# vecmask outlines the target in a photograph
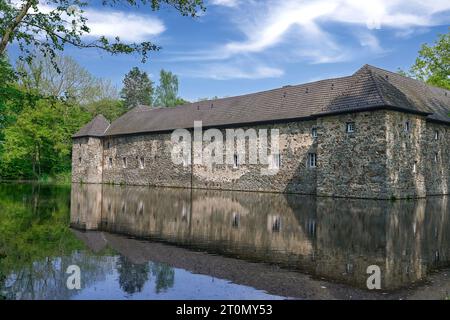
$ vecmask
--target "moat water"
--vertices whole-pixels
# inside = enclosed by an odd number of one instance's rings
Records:
[[[380,271],[381,291],[385,294],[425,283],[431,273],[450,266],[450,197],[440,197],[403,201],[386,201],[326,198],[264,193],[98,185],[74,185],[65,187],[34,184],[0,184],[0,299],[240,299],[331,298],[347,298],[357,291],[370,296],[374,291],[367,290],[368,266],[376,266]],[[67,268],[74,265],[80,268],[80,289],[69,289]]]

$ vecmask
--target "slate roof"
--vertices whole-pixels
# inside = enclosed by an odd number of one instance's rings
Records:
[[[336,112],[349,112],[381,107],[386,108],[399,109],[409,112],[416,112],[426,115],[431,119],[450,123],[450,91],[430,86],[422,82],[389,71],[366,65],[350,76],[324,80],[298,85],[291,86],[250,94],[233,97],[191,103],[173,108],[153,108],[142,106],[136,107],[112,123],[103,135],[108,136],[172,130],[179,128],[192,128],[194,121],[202,121],[203,127],[225,126],[306,118],[312,118]]]
[[[86,137],[86,136],[99,137],[104,136],[105,132],[110,125],[109,121],[102,115],[98,115],[92,120],[78,131],[77,133],[73,135],[73,138]]]

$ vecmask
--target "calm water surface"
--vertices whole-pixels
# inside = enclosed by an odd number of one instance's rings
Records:
[[[281,299],[292,296],[282,283],[295,283],[305,278],[322,279],[356,288],[366,288],[368,265],[378,265],[381,270],[383,290],[395,290],[425,279],[431,271],[449,266],[450,242],[450,197],[434,197],[413,201],[384,201],[337,199],[277,194],[91,185],[73,185],[69,187],[56,187],[33,184],[0,184],[0,298],[13,299]],[[66,289],[68,265],[78,265],[82,273],[82,287],[79,291]],[[308,290],[307,282],[300,282],[304,287]]]

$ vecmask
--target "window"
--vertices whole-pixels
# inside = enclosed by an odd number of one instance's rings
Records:
[[[113,160],[110,156],[109,158],[109,168],[112,168],[113,166]]]
[[[271,160],[270,167],[273,169],[279,169],[281,165],[281,161],[280,154],[272,154],[271,156]]]
[[[355,123],[353,122],[348,122],[346,125],[346,132],[349,133],[353,133],[355,130]]]
[[[308,158],[308,164],[310,168],[315,168],[317,164],[317,157],[316,153],[309,153]]]
[[[233,168],[237,168],[238,166],[238,155],[236,154],[234,154],[233,163]]]
[[[317,138],[318,134],[317,132],[317,128],[313,127],[315,128],[312,128],[312,132],[311,133],[313,138]]]
[[[409,132],[410,130],[410,122],[408,121],[406,121],[404,125],[404,128],[405,132]]]
[[[272,228],[272,232],[280,232],[281,228],[281,218],[278,216],[273,219]]]
[[[233,214],[232,225],[233,228],[239,228],[240,220],[240,216],[239,214],[234,212]]]
[[[437,151],[434,155],[434,161],[437,162],[438,162],[438,155]]]
[[[140,169],[144,169],[145,165],[145,161],[144,157],[140,157],[139,162]]]
[[[82,160],[82,158],[80,156],[78,159],[80,164],[81,164]]]
[[[434,138],[435,140],[439,140],[439,132],[437,129],[435,132]]]
[[[415,161],[413,165],[413,173],[417,173],[417,161]]]
[[[123,168],[127,168],[127,159],[128,158],[124,157],[122,159],[123,164]]]
[[[107,145],[108,150],[110,147],[110,142],[108,140]]]

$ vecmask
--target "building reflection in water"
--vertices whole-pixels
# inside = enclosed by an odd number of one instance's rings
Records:
[[[97,230],[127,235],[139,238],[159,240],[180,246],[243,259],[277,264],[283,267],[364,288],[368,276],[366,272],[368,265],[378,265],[382,272],[382,288],[395,289],[423,279],[431,270],[449,265],[450,223],[449,219],[450,197],[433,197],[411,201],[389,201],[321,198],[304,196],[247,192],[236,192],[99,185],[82,185],[74,184],[72,188],[71,215],[71,227],[84,230]]]

